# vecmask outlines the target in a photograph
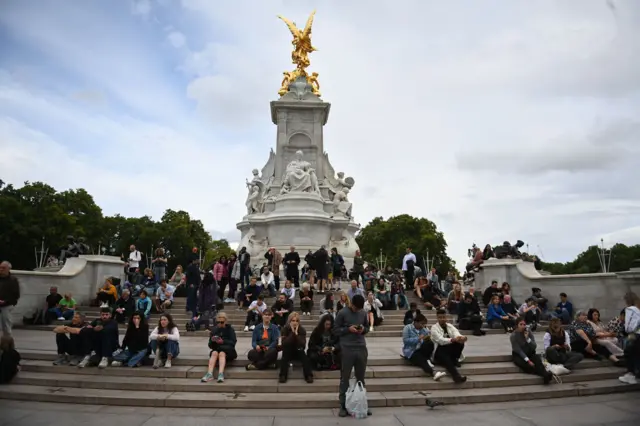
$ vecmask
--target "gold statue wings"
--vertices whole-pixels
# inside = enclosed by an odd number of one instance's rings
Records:
[[[317,50],[311,43],[311,34],[314,17],[316,12],[314,10],[309,17],[303,30],[302,31],[296,27],[295,23],[278,14],[278,18],[285,22],[293,36],[293,43],[296,49],[292,53],[292,60],[299,68],[304,69],[309,65],[308,54]]]

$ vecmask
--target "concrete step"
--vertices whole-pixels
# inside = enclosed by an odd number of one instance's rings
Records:
[[[179,356],[171,369],[154,369],[148,366],[132,369],[125,367],[109,367],[105,369],[99,369],[95,367],[87,367],[83,369],[69,366],[53,366],[51,362],[26,360],[23,364],[22,371],[46,374],[57,374],[97,376],[138,377],[173,378],[181,378],[200,379],[206,372],[207,357],[202,358],[200,364],[196,366],[182,365],[177,363]],[[406,363],[402,365],[369,365],[365,373],[365,378],[393,379],[416,377],[424,377],[424,373],[420,369]],[[521,371],[511,362],[464,362],[460,370],[461,374],[468,375],[490,375],[515,374]],[[244,368],[245,362],[240,366],[234,361],[226,370],[225,375],[231,379],[263,379],[278,380],[278,370],[270,369],[259,371],[248,371]],[[617,377],[623,374],[625,370],[611,366],[607,363],[587,360],[579,364],[576,372],[585,370],[598,369],[601,373],[605,371],[611,374],[616,373]],[[339,379],[340,371],[319,371],[314,373],[317,379]],[[294,363],[290,378],[303,379],[301,368]],[[436,370],[443,370],[437,366]]]
[[[286,392],[287,385],[294,389],[312,388],[314,385],[301,386],[295,383],[285,385],[281,387],[274,383],[268,392],[202,392],[194,391],[199,385],[194,379],[192,392],[168,392],[157,389],[147,389],[143,392],[124,392],[120,389],[102,389],[74,387],[57,387],[38,385],[12,384],[0,386],[0,398],[7,399],[46,402],[92,404],[106,405],[195,408],[250,408],[257,409],[290,408],[293,400],[297,404],[306,408],[334,408],[338,407],[337,394],[337,383],[332,392]],[[640,385],[631,386],[621,383],[616,378],[590,381],[545,385],[535,384],[515,386],[482,387],[439,389],[428,391],[367,391],[369,407],[402,406],[423,406],[426,397],[449,404],[470,403],[484,403],[591,395],[640,390]],[[208,383],[201,387],[211,388],[221,385]]]
[[[289,375],[290,380],[284,384],[278,383],[277,374],[266,377],[257,377],[250,372],[245,378],[231,370],[226,375],[226,381],[221,384],[202,383],[198,380],[203,376],[206,371],[204,367],[198,374],[188,374],[188,378],[139,377],[134,375],[135,380],[123,380],[121,376],[106,374],[101,375],[83,374],[84,370],[79,374],[21,372],[12,383],[18,385],[92,389],[108,389],[128,391],[146,391],[150,389],[166,392],[218,392],[241,393],[324,393],[335,392],[339,384],[339,375],[333,375],[329,378],[322,378],[322,374],[316,374],[316,379],[313,384],[306,384],[297,368]],[[468,374],[468,381],[461,385],[455,384],[451,378],[447,376],[436,382],[422,374],[408,377],[377,377],[371,376],[367,377],[366,385],[368,392],[403,391],[430,391],[448,389],[462,389],[536,385],[542,383],[542,379],[536,376],[528,375],[516,371],[511,373]],[[572,383],[598,380],[615,379],[621,375],[620,369],[609,367],[602,367],[574,371],[571,375],[563,376],[563,383]]]

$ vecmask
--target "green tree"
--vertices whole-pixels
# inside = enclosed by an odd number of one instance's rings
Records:
[[[392,217],[385,221],[382,217],[376,217],[360,231],[356,239],[360,247],[363,258],[369,262],[373,262],[382,254],[387,257],[387,264],[396,267],[401,267],[403,257],[407,247],[411,247],[418,260],[418,265],[424,266],[422,259],[427,257],[427,252],[430,259],[434,259],[434,266],[440,276],[445,275],[450,270],[455,269],[455,262],[446,255],[447,244],[443,234],[437,230],[436,224],[425,218],[416,218],[405,214]]]
[[[210,241],[206,248],[204,259],[202,263],[202,267],[208,268],[218,260],[221,256],[225,256],[229,258],[231,254],[236,253],[229,245],[228,241],[225,238],[220,240],[214,240]]]
[[[570,274],[597,273],[602,271],[599,256],[600,248],[594,245],[589,247],[577,256],[573,261],[565,263],[542,263],[542,269],[553,274]],[[607,259],[610,272],[619,272],[629,270],[633,265],[635,260],[640,258],[640,245],[627,246],[619,243],[612,246],[609,252],[612,260]]]

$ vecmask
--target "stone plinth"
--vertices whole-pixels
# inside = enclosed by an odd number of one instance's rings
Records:
[[[49,272],[12,270],[11,273],[19,279],[21,296],[17,305],[12,312],[13,321],[20,323],[25,315],[29,315],[37,309],[42,308],[43,304],[51,286],[57,286],[59,294],[70,293],[79,305],[87,305],[94,298],[98,289],[104,282],[106,278],[111,277],[124,278],[124,264],[119,257],[98,255],[81,255],[83,256],[68,259],[63,267],[58,272]]]
[[[492,280],[497,280],[500,286],[506,280],[511,286],[513,296],[518,303],[522,303],[525,299],[531,295],[531,288],[536,287],[541,289],[544,296],[549,299],[550,304],[554,305],[559,302],[559,295],[562,291],[567,294],[574,307],[574,311],[595,308],[599,309],[603,318],[611,318],[617,315],[624,306],[623,296],[628,291],[640,292],[640,273],[629,272],[562,275],[542,275],[535,268],[533,262],[525,262],[521,260],[492,258],[484,262],[481,271],[476,274],[476,288],[484,289],[490,286]]]

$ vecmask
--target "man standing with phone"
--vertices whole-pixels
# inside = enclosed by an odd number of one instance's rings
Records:
[[[342,356],[340,385],[339,394],[340,406],[339,417],[347,417],[349,414],[345,408],[346,398],[346,393],[349,387],[349,382],[352,370],[355,370],[355,374],[356,382],[360,381],[364,386],[365,382],[365,373],[368,357],[365,335],[369,329],[367,314],[363,309],[365,301],[363,295],[357,294],[352,298],[350,307],[340,310],[336,317],[333,334],[339,336]],[[372,415],[368,409],[367,415]]]

